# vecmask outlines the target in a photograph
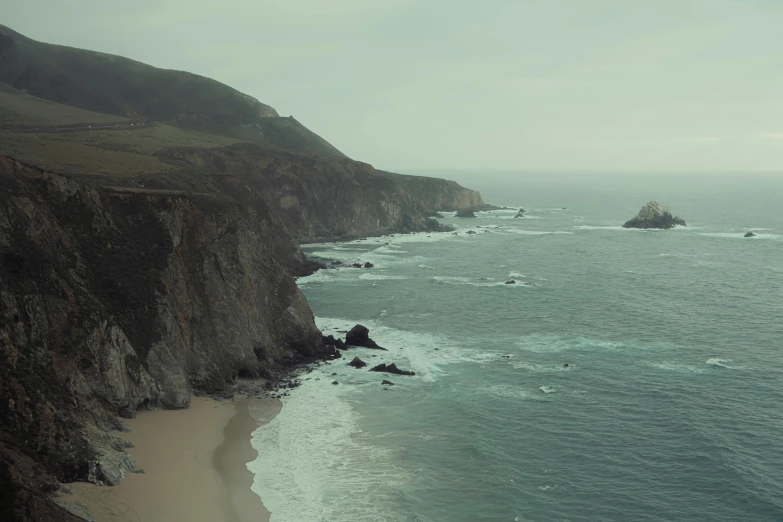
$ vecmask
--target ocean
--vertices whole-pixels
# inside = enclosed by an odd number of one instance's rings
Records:
[[[272,522],[346,521],[776,521],[783,516],[783,176],[631,175],[505,173],[481,178],[476,171],[436,172],[481,191],[487,202],[526,208],[526,218],[514,219],[515,210],[480,212],[475,220],[447,217],[440,222],[457,226],[457,232],[389,236],[343,243],[307,245],[308,254],[350,263],[371,261],[375,268],[323,270],[298,281],[324,333],[338,335],[360,322],[388,352],[357,348],[303,376],[303,385],[286,398],[280,415],[252,435],[259,459],[247,465],[255,475],[254,489],[272,513]],[[627,230],[620,226],[652,198],[669,205],[689,226],[666,231]],[[415,377],[380,374],[346,365],[356,355],[372,365],[384,362],[417,372]],[[380,386],[388,378],[395,386]]]

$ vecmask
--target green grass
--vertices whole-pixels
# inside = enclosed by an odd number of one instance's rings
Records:
[[[14,157],[22,161],[36,165],[44,169],[68,174],[113,177],[143,177],[147,175],[178,170],[178,166],[160,160],[155,154],[166,148],[180,146],[207,148],[225,147],[239,142],[231,138],[188,131],[171,126],[159,124],[132,130],[89,130],[73,132],[36,133],[14,132],[0,132],[0,153]]]
[[[87,123],[101,123],[124,122],[129,120],[123,117],[93,112],[60,104],[6,88],[6,90],[0,90],[0,127],[7,126],[48,126],[67,125]]]

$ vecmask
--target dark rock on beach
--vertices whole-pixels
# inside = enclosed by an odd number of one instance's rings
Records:
[[[369,336],[369,330],[362,325],[356,325],[346,334],[346,344],[350,346],[358,346],[375,349],[386,350],[373,341]]]
[[[399,375],[414,376],[416,372],[401,370],[397,367],[395,363],[388,364],[390,365],[382,364],[372,367],[370,371],[379,372],[383,372],[395,374]]]
[[[681,218],[674,216],[667,206],[661,204],[655,201],[651,201],[644,205],[637,215],[622,226],[625,228],[650,229],[670,229],[676,226],[686,226],[685,221]]]

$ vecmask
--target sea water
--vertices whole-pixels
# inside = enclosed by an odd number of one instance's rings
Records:
[[[627,183],[621,178],[526,179],[521,175],[496,186],[481,187],[487,201],[525,207],[527,217],[515,220],[516,210],[481,212],[476,219],[444,218],[458,233],[427,233],[307,246],[308,254],[354,263],[371,261],[375,268],[323,270],[299,281],[325,334],[341,335],[358,322],[369,327],[371,335],[387,352],[352,347],[340,360],[318,367],[285,399],[281,414],[253,434],[258,459],[248,465],[255,475],[254,489],[272,513],[272,522],[345,521],[453,521],[646,520],[773,521],[783,519],[783,231],[781,177],[718,181],[671,178],[665,183]],[[669,204],[690,226],[666,231],[627,230],[619,226],[652,197]],[[346,365],[356,355],[371,365],[391,362],[416,372],[415,377],[380,374]]]

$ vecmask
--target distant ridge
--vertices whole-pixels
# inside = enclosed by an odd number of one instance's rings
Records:
[[[123,57],[92,51],[38,42],[0,25],[0,82],[6,84],[0,91],[11,93],[15,91],[80,109],[137,120],[167,122],[181,127],[328,157],[345,157],[340,151],[292,118],[280,118],[276,110],[252,97],[212,79],[182,71],[161,69]]]

